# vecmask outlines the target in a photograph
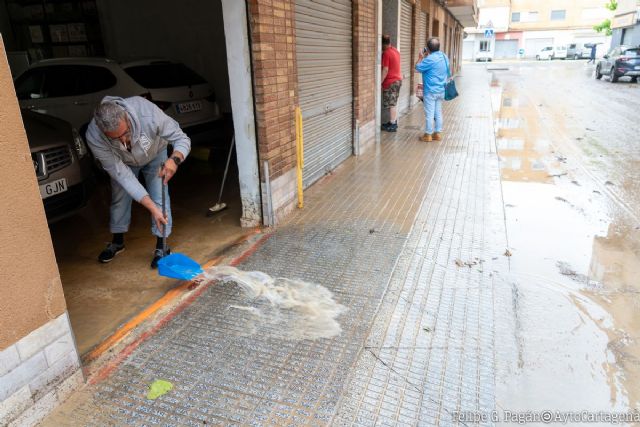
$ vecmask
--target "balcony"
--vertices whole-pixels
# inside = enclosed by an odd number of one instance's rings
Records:
[[[463,27],[476,27],[478,22],[478,15],[477,0],[444,0],[444,5],[451,14],[461,23]]]

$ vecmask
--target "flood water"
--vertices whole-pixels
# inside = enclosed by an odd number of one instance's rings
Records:
[[[243,304],[229,305],[228,309],[244,312],[241,328],[247,336],[257,334],[266,334],[275,338],[295,340],[329,338],[339,335],[342,331],[338,318],[347,308],[337,303],[329,290],[320,285],[299,280],[284,278],[274,278],[265,273],[256,271],[246,272],[230,266],[215,266],[205,271],[203,280],[228,282],[238,285],[242,292]]]
[[[624,176],[635,176],[639,171],[631,167],[640,157],[632,136],[619,134],[615,107],[609,110],[611,121],[601,119],[607,102],[617,103],[616,97],[632,97],[634,103],[640,103],[639,91],[634,87],[610,87],[591,79],[590,69],[580,62],[565,64],[526,64],[509,66],[507,70],[489,71],[496,142],[500,162],[505,221],[511,257],[507,280],[513,288],[515,317],[514,331],[517,353],[507,378],[498,379],[498,408],[511,410],[624,411],[638,407],[640,400],[640,235],[636,207],[640,207],[634,186],[624,185]],[[628,139],[608,146],[607,136],[614,130],[617,137]],[[588,90],[594,98],[593,103],[583,98]],[[630,110],[619,121],[627,121]],[[620,171],[629,166],[628,174]]]

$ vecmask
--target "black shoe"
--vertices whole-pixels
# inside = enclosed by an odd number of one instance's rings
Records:
[[[111,261],[117,254],[125,250],[125,245],[123,244],[109,243],[106,248],[100,254],[98,258],[99,262],[103,263],[107,263]]]
[[[397,123],[398,122],[394,123],[388,122],[390,123],[385,124],[382,129],[385,131],[390,132],[397,132],[398,127]]]
[[[387,131],[389,126],[393,125],[392,124],[391,122],[386,122],[388,123],[383,123],[381,126],[381,130]]]
[[[151,267],[152,269],[156,269],[158,265],[158,261],[165,256],[170,254],[171,252],[170,248],[167,247],[166,253],[161,249],[156,248],[154,251],[154,255],[152,260],[151,263]]]

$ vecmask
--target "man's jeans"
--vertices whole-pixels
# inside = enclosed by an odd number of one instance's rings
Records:
[[[429,92],[424,94],[424,107],[426,119],[426,133],[430,135],[434,133],[434,119],[435,121],[435,132],[439,133],[442,132],[443,127],[442,106],[442,102],[444,99],[444,92],[436,93]]]
[[[110,210],[110,229],[111,233],[124,233],[128,231],[131,220],[131,210],[132,198],[113,178],[111,181],[112,193],[112,198]],[[167,161],[167,154],[166,150],[162,150],[151,162],[144,166],[140,167],[128,166],[137,177],[141,171],[142,172],[149,195],[159,208],[162,209],[162,178],[157,176],[163,162]],[[168,224],[166,227],[167,236],[170,235],[172,227],[172,218],[170,206],[170,201],[167,187],[165,195],[165,203],[168,220]],[[151,232],[158,237],[162,237],[162,230],[158,228],[152,218],[151,223]]]

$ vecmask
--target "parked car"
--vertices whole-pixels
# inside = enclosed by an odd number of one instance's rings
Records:
[[[150,59],[124,63],[102,58],[62,58],[42,60],[34,64],[16,79],[15,86],[21,108],[37,110],[69,122],[83,134],[92,117],[93,111],[103,97],[109,95],[126,97],[135,96],[142,96],[153,102],[170,116],[175,119],[186,132],[211,124],[221,117],[212,86],[203,78],[182,63],[159,59]]]
[[[489,51],[480,51],[476,53],[476,62],[491,62],[493,58],[493,52]]]
[[[579,43],[572,43],[567,46],[567,58],[570,58],[576,60],[584,58],[590,58],[590,44],[587,48],[585,44]]]
[[[567,45],[559,45],[554,47],[550,46],[545,47],[539,51],[535,58],[538,60],[567,59]]]
[[[55,117],[22,109],[22,117],[28,140],[34,167],[46,215],[50,224],[73,214],[86,205],[94,185],[94,178],[92,172],[92,161],[84,141],[70,123]]]
[[[547,46],[540,50],[536,55],[536,59],[539,60],[551,60],[553,56],[553,47],[551,46]]]
[[[600,79],[604,75],[608,75],[612,83],[617,82],[622,77],[631,77],[632,81],[637,82],[640,75],[640,47],[634,47],[622,45],[613,49],[599,60],[596,66],[595,75],[595,79]]]

